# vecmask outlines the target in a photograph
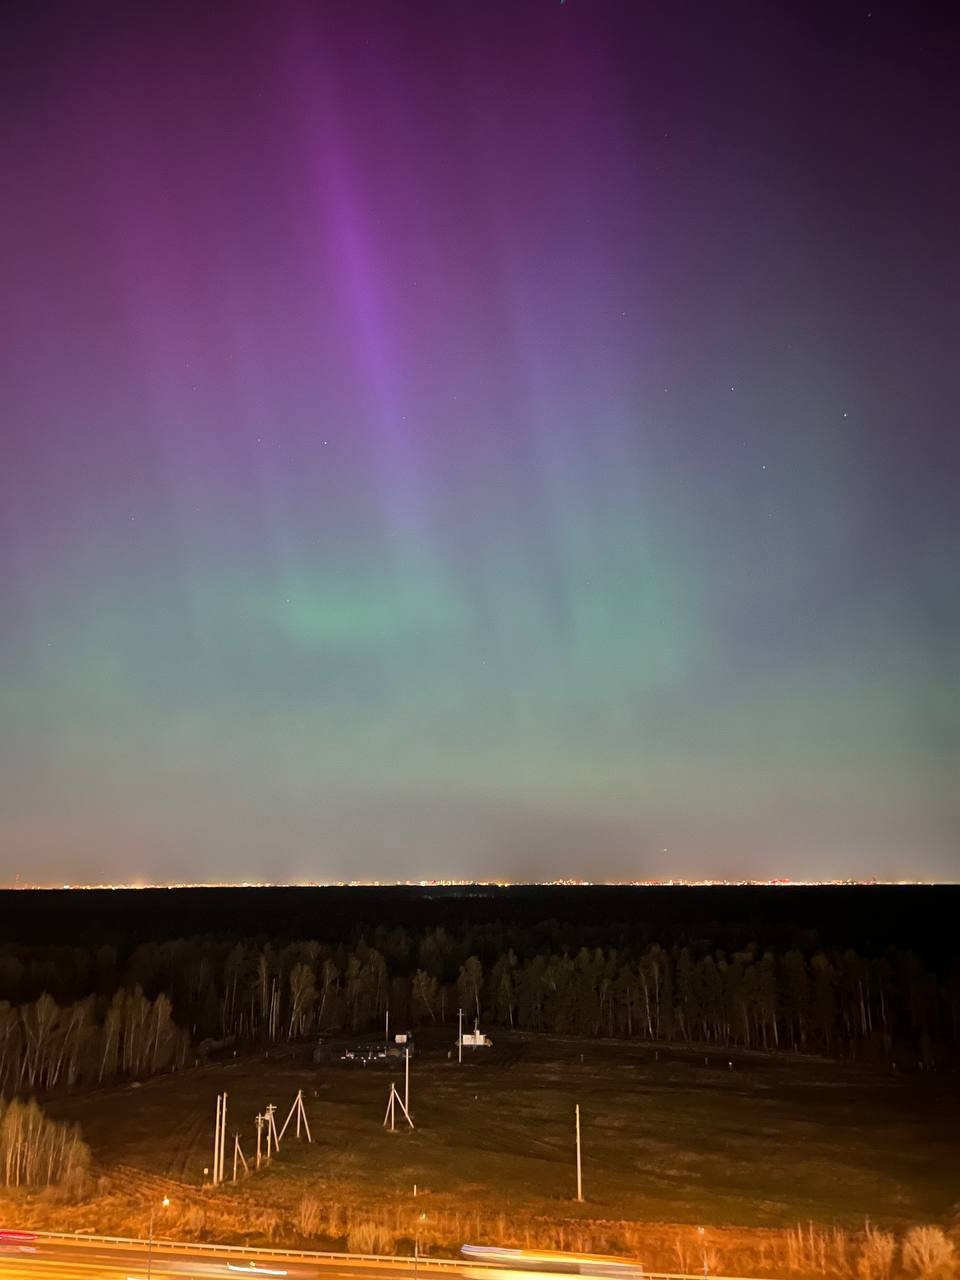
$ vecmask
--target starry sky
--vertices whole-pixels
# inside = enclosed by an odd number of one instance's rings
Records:
[[[959,26],[949,7],[922,3],[599,0],[281,0],[273,4],[110,4],[8,5],[0,40],[0,881],[8,883],[466,878],[827,877],[960,878],[960,421]]]

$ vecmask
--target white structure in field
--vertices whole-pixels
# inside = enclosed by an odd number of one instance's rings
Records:
[[[491,1047],[493,1042],[490,1038],[483,1033],[476,1027],[474,1031],[464,1033],[462,1037],[462,1044],[464,1048],[487,1047]]]

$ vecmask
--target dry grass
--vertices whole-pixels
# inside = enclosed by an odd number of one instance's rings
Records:
[[[949,1280],[957,1274],[957,1258],[953,1243],[939,1227],[928,1225],[911,1228],[905,1237],[902,1253],[904,1271],[918,1280]]]
[[[897,1245],[895,1236],[891,1233],[878,1230],[868,1221],[865,1225],[865,1229],[857,1262],[857,1272],[858,1280],[890,1280],[896,1255]]]
[[[157,1229],[158,1236],[330,1249],[369,1254],[412,1254],[415,1240],[422,1256],[453,1256],[465,1239],[530,1249],[554,1249],[632,1257],[648,1271],[680,1272],[700,1276],[755,1276],[789,1280],[959,1280],[955,1251],[949,1238],[936,1226],[913,1227],[901,1240],[868,1224],[859,1232],[809,1225],[788,1229],[701,1228],[660,1223],[531,1217],[517,1214],[440,1209],[426,1196],[423,1210],[406,1201],[359,1205],[304,1195],[286,1212],[260,1205],[251,1185],[233,1195],[199,1193],[172,1206]],[[52,1206],[43,1196],[17,1196],[19,1223],[61,1229],[142,1235],[152,1193],[138,1198],[133,1187],[123,1196],[113,1190],[93,1206]]]

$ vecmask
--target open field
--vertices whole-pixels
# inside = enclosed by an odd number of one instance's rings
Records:
[[[336,1219],[337,1204],[347,1213],[396,1208],[397,1232],[415,1207],[428,1225],[470,1205],[477,1230],[491,1234],[497,1217],[574,1222],[578,1219],[760,1228],[790,1227],[799,1222],[859,1228],[865,1219],[899,1230],[920,1222],[946,1222],[960,1198],[960,1175],[955,1157],[960,1137],[960,1101],[949,1077],[907,1077],[814,1060],[737,1056],[673,1050],[497,1034],[495,1048],[467,1057],[462,1067],[447,1058],[450,1034],[422,1035],[412,1070],[412,1101],[417,1130],[389,1135],[381,1126],[390,1075],[385,1068],[313,1064],[306,1050],[275,1059],[222,1063],[144,1085],[50,1104],[51,1115],[79,1121],[99,1165],[188,1184],[170,1198],[229,1210],[231,1200],[253,1198],[259,1212],[293,1222],[305,1195],[323,1206],[316,1234],[346,1236],[346,1218]],[[221,1088],[229,1092],[230,1135],[239,1126],[248,1160],[255,1149],[253,1116],[272,1100],[281,1122],[298,1088],[303,1088],[315,1144],[287,1141],[270,1167],[235,1188],[199,1193],[210,1158],[215,1098]],[[582,1110],[585,1205],[575,1204],[573,1103]]]

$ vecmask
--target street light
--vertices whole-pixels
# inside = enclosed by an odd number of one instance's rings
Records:
[[[148,1280],[150,1280],[151,1275],[153,1234],[154,1226],[155,1206],[152,1204],[150,1214],[148,1240],[148,1246],[146,1276]],[[169,1207],[170,1203],[169,1198],[165,1195],[161,1202],[161,1208]]]
[[[420,1248],[420,1223],[425,1222],[427,1217],[426,1212],[420,1212],[419,1219],[415,1231],[414,1278],[416,1280],[418,1275]]]

